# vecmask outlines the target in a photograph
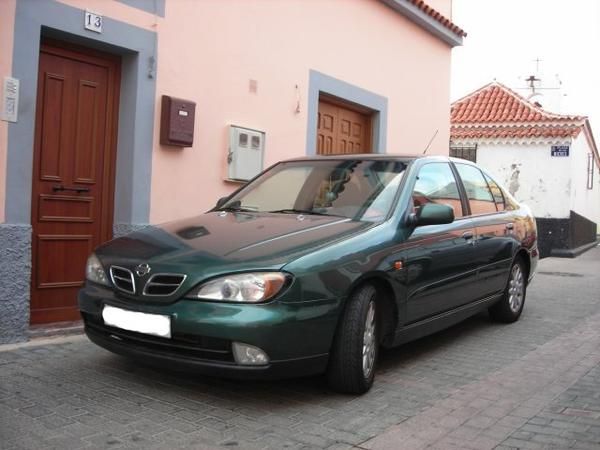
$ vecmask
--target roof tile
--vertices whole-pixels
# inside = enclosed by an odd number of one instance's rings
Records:
[[[498,138],[557,138],[576,137],[582,129],[586,117],[556,114],[544,110],[502,84],[497,82],[493,82],[453,103],[451,107],[451,139]]]
[[[412,4],[429,16],[456,34],[462,37],[466,37],[467,33],[462,29],[455,24],[450,20],[434,9],[422,0],[407,0]]]

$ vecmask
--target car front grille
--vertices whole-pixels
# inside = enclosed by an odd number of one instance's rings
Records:
[[[160,273],[152,275],[146,284],[143,291],[143,295],[148,296],[169,296],[175,293],[186,279],[186,275],[179,274]]]
[[[116,288],[126,293],[135,294],[135,285],[133,273],[128,269],[118,266],[110,266],[110,273],[111,279]]]

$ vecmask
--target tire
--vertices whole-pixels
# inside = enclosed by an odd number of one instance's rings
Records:
[[[368,391],[373,383],[378,353],[379,340],[378,342],[379,325],[377,318],[376,289],[371,285],[364,285],[352,294],[348,301],[339,323],[331,350],[327,373],[328,383],[332,389],[339,392],[355,394],[362,394]]]
[[[496,321],[506,323],[511,323],[518,320],[522,312],[525,302],[527,282],[524,262],[521,258],[517,258],[511,267],[508,281],[503,295],[501,299],[488,310],[491,318]]]

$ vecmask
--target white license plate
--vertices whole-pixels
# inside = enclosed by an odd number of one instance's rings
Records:
[[[168,338],[171,338],[171,325],[169,316],[131,311],[107,305],[105,305],[102,312],[102,316],[105,324],[111,326],[126,330]]]

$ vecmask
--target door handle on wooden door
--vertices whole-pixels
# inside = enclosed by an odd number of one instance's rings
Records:
[[[86,192],[90,192],[90,188],[86,187],[70,187],[62,185],[54,185],[52,188],[53,192],[70,191],[79,193]]]

